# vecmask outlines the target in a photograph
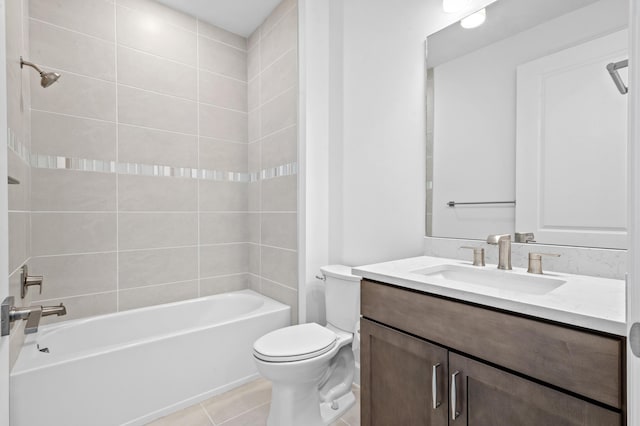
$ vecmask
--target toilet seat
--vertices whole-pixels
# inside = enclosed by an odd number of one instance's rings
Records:
[[[289,362],[306,360],[317,357],[330,351],[336,344],[338,336],[330,330],[315,323],[304,324],[287,327],[270,332],[259,339],[254,343],[254,356],[262,361],[271,362]]]

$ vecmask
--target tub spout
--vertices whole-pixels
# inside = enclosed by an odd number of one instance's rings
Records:
[[[42,314],[40,314],[44,317],[52,315],[62,316],[67,314],[66,308],[61,302],[60,305],[54,306],[43,306],[42,309]]]

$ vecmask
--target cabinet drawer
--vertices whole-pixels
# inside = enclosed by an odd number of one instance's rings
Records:
[[[361,290],[361,311],[363,316],[520,373],[617,408],[622,408],[623,359],[624,339],[605,336],[480,307],[369,281],[363,279]]]

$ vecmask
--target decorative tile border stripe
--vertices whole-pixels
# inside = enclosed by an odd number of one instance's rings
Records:
[[[233,172],[205,169],[189,168],[137,163],[118,163],[114,161],[77,158],[30,153],[27,147],[9,129],[8,148],[17,154],[28,164],[35,168],[46,169],[59,169],[89,172],[115,173],[122,174],[155,177],[175,177],[230,182],[248,183],[271,179],[276,177],[296,175],[298,171],[298,166],[295,162],[255,172]]]

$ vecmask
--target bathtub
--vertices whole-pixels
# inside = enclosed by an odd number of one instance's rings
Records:
[[[176,410],[181,409],[258,377],[252,354],[252,343],[267,332],[289,325],[290,307],[249,290],[236,292],[43,326],[34,334],[28,336],[11,373],[11,426],[53,425],[58,426],[141,425]]]

